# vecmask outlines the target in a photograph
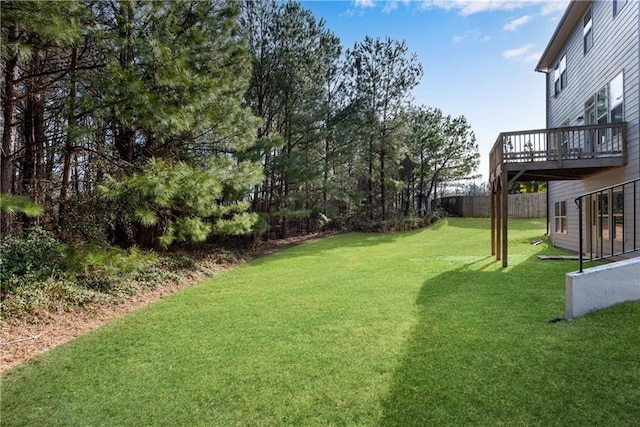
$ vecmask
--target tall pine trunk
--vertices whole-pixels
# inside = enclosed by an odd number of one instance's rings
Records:
[[[385,142],[382,140],[382,146],[380,152],[380,187],[381,205],[381,209],[382,219],[384,222],[387,218],[386,193],[386,184],[385,186],[386,174],[385,166],[386,158],[386,151],[384,146]]]
[[[76,84],[76,79],[77,55],[78,57],[77,47],[74,46],[71,53],[70,76],[69,104],[67,114],[67,129],[64,152],[63,163],[63,170],[60,194],[58,222],[60,226],[64,220],[67,212],[66,211],[68,192],[71,176],[71,166],[74,153],[74,137],[76,125],[75,112]]]
[[[14,55],[7,60],[5,67],[3,111],[3,122],[2,149],[0,159],[0,193],[10,194],[14,194],[14,165],[13,165],[16,142],[15,112],[16,108],[16,82],[18,69],[17,65],[18,61],[17,55]],[[10,216],[3,211],[0,214],[0,233],[6,233],[10,231]]]
[[[44,177],[44,154],[46,134],[45,129],[45,97],[40,82],[33,78],[28,80],[24,110],[23,122],[24,154],[22,164],[22,192],[38,202],[42,202],[44,198],[42,190],[42,181]],[[30,71],[33,76],[40,73],[42,64],[39,55],[35,54],[30,65]],[[24,215],[23,222],[27,226],[33,223],[34,219]]]

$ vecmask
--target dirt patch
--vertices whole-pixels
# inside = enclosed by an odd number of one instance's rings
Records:
[[[204,279],[210,275],[199,272],[195,272],[178,282],[170,283],[154,289],[143,289],[121,303],[105,304],[91,304],[68,312],[56,313],[49,313],[46,319],[37,324],[16,323],[6,322],[0,331],[0,372],[22,363],[57,346],[93,330],[109,322],[175,293]],[[251,255],[249,259],[255,259],[319,237],[319,235],[308,235],[282,240],[266,242],[258,247]],[[217,265],[213,274],[233,267],[238,264]]]

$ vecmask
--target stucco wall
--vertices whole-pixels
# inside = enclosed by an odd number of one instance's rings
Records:
[[[640,257],[587,269],[581,273],[577,272],[566,274],[566,300],[565,317],[569,319],[622,302],[640,300]]]

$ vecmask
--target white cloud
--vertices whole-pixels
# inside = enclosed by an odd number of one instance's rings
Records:
[[[502,54],[504,58],[509,60],[527,63],[535,63],[541,58],[542,52],[533,49],[537,46],[534,44],[526,44],[520,47],[503,51]]]
[[[533,18],[529,15],[524,15],[524,16],[514,19],[508,22],[503,28],[504,30],[511,31],[515,31],[516,29],[530,21]]]
[[[374,0],[354,0],[354,6],[357,7],[367,8],[371,7],[375,7],[375,3]]]
[[[389,1],[388,3],[387,1],[382,11],[382,12],[387,14],[392,12],[393,11],[398,8],[398,2],[396,1]]]
[[[524,63],[537,63],[540,59],[542,56],[543,52],[539,51],[535,51],[535,52],[530,53],[523,58]]]
[[[492,38],[488,35],[483,35],[482,31],[474,30],[467,30],[461,35],[455,36],[451,38],[452,43],[459,43],[465,40],[477,41],[481,43],[485,43],[489,42]]]
[[[468,16],[477,13],[501,10],[511,10],[532,5],[530,3],[522,1],[504,0],[422,0],[421,8],[430,9],[436,8],[448,10],[457,10],[462,16]]]
[[[454,10],[464,17],[478,13],[497,11],[510,11],[537,6],[542,6],[541,14],[545,15],[564,10],[568,4],[568,0],[472,0],[421,0],[421,9],[435,9]]]
[[[525,45],[524,46],[513,49],[509,49],[502,52],[502,56],[503,56],[508,59],[518,58],[523,56],[530,52],[536,45],[529,43]]]
[[[569,2],[568,0],[558,0],[554,1],[550,1],[546,2],[542,7],[541,11],[541,15],[545,16],[559,12],[563,12],[566,8]]]
[[[380,0],[354,0],[353,3],[354,8],[359,8],[363,9],[370,8],[375,8],[384,3],[382,10],[383,13],[388,14],[392,12],[398,8],[400,4],[407,6],[411,3],[411,0],[388,0],[384,1]]]
[[[512,11],[539,6],[541,8],[539,14],[544,16],[548,15],[552,15],[565,10],[570,0],[416,0],[353,0],[353,8],[358,9],[375,8],[383,3],[382,12],[387,14],[392,12],[398,8],[400,4],[407,6],[411,4],[416,4],[419,9],[427,10],[430,9],[441,9],[449,11],[457,11],[460,15],[465,16],[486,12],[505,11]],[[516,28],[524,23],[515,23]]]

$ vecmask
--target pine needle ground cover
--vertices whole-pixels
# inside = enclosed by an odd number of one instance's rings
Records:
[[[390,234],[343,234],[311,242],[233,269],[97,330],[5,374],[2,380],[2,425],[467,425],[633,425],[640,417],[640,303],[623,304],[570,322],[546,323],[564,313],[564,273],[576,270],[576,261],[539,261],[535,254],[558,252],[544,244],[530,245],[545,233],[541,220],[510,220],[510,267],[503,270],[489,253],[489,220],[448,219],[422,230]]]

